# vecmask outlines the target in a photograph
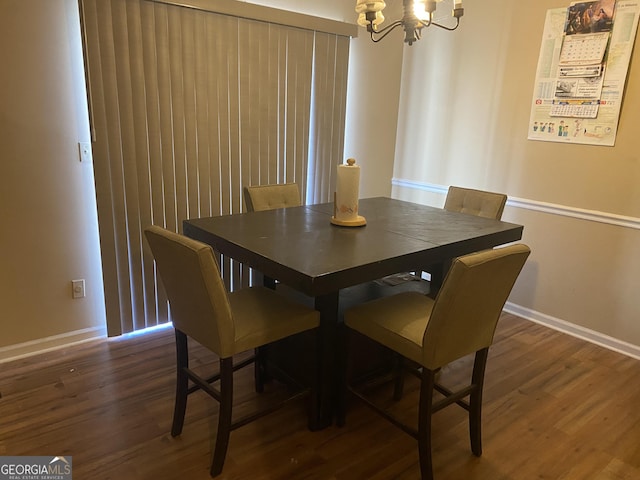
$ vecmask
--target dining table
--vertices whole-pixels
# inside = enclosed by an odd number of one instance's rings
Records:
[[[320,429],[332,424],[335,411],[338,357],[337,331],[340,320],[340,293],[352,287],[403,272],[414,272],[436,265],[448,265],[455,257],[517,241],[522,238],[523,226],[511,223],[385,197],[359,199],[359,214],[365,218],[367,224],[355,227],[334,225],[331,221],[334,211],[334,203],[327,203],[255,212],[188,219],[183,222],[184,235],[208,244],[218,253],[252,268],[310,299],[320,315],[316,378],[318,383],[317,404],[318,417],[311,428]],[[432,287],[432,292],[438,288],[439,279]]]

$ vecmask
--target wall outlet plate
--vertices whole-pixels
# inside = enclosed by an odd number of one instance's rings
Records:
[[[80,162],[85,163],[90,163],[92,160],[92,156],[91,143],[89,142],[80,142],[78,143],[79,147],[79,154]]]
[[[85,297],[85,280],[83,279],[79,279],[77,280],[72,280],[72,296],[75,300],[77,298],[81,298]]]

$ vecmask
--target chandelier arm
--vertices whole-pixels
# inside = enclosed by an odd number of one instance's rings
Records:
[[[428,27],[432,25],[444,29],[448,31],[453,31],[457,29],[459,25],[459,18],[456,18],[456,22],[455,26],[452,26],[452,27],[437,23],[433,21],[427,21],[427,22],[420,20],[419,21],[422,27]]]
[[[369,24],[370,29],[371,33],[382,34],[386,34],[398,26],[402,25],[402,20],[397,20],[390,24],[379,30],[373,31],[373,28],[371,24]]]
[[[375,31],[371,28],[369,29],[372,41],[377,43],[382,40],[393,30],[397,27],[403,24],[401,20],[398,20],[388,25],[379,31]],[[378,35],[378,38],[374,37],[374,34]]]
[[[459,25],[459,20],[457,20],[456,23],[456,25],[452,27],[447,26],[434,22],[431,24],[440,28],[444,29],[448,31],[453,31],[457,29]]]
[[[425,8],[428,14],[426,21],[419,18],[411,7],[413,0],[403,0],[404,13],[402,19],[396,21],[379,30],[377,22],[383,23],[384,19],[378,10],[374,9],[375,5],[370,7],[366,4],[370,0],[357,0],[356,12],[360,13],[359,24],[365,26],[370,35],[372,41],[376,43],[382,41],[388,34],[399,26],[402,26],[405,32],[405,37],[404,42],[410,46],[421,38],[422,29],[432,25],[448,31],[454,31],[460,26],[460,18],[463,14],[463,8],[460,0],[453,0],[459,2],[454,4],[452,15],[455,20],[455,25],[438,23],[433,20],[433,13],[435,9],[435,3],[441,0],[429,0],[429,5]],[[367,8],[363,10],[362,5]]]

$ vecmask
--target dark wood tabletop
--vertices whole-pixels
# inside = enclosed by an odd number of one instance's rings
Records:
[[[329,223],[334,208],[331,203],[233,215],[185,220],[183,227],[185,235],[212,245],[216,251],[237,260],[310,296],[316,296],[334,292],[343,288],[397,273],[439,263],[457,256],[518,240],[522,235],[523,226],[382,197],[359,200],[359,213],[367,219],[367,225],[360,227],[341,227]]]

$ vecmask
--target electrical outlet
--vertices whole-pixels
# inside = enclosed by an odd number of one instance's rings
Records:
[[[79,142],[79,150],[80,162],[85,163],[91,162],[92,160],[91,142]]]
[[[83,279],[79,279],[77,280],[72,280],[72,296],[75,300],[77,298],[81,298],[85,297],[85,280]]]

